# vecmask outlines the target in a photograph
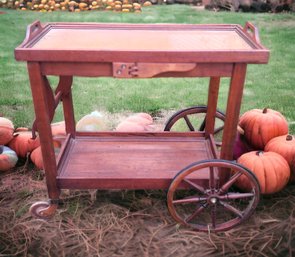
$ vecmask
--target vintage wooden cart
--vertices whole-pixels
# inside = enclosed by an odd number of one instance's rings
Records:
[[[250,22],[244,26],[232,25],[120,24],[70,23],[48,23],[43,25],[36,21],[28,27],[25,41],[14,50],[16,59],[27,63],[36,117],[36,125],[40,138],[49,198],[49,202],[38,202],[32,205],[31,210],[32,214],[40,218],[50,218],[55,212],[58,205],[61,189],[168,189],[167,202],[169,211],[176,221],[202,231],[217,231],[229,229],[239,224],[251,215],[259,200],[259,186],[255,177],[249,170],[232,161],[232,153],[240,109],[247,64],[262,64],[268,62],[269,51],[260,44],[257,30]],[[168,122],[164,132],[134,133],[110,132],[88,133],[76,132],[71,89],[73,76],[96,77],[103,76],[128,79],[137,78],[166,77],[210,77],[207,106],[189,108],[176,113]],[[67,136],[58,157],[55,156],[50,125],[59,101],[63,106]],[[230,81],[226,113],[223,117],[217,110],[218,91],[221,77],[231,77]],[[221,115],[224,121],[221,151],[217,150],[214,140],[215,118]],[[247,176],[252,184],[252,192],[238,192],[232,186],[241,175]],[[195,129],[189,119],[188,115],[199,112],[206,112],[204,129]],[[184,119],[192,132],[172,132],[171,128],[177,119]],[[54,92],[51,87],[47,75],[59,76],[59,83]]]

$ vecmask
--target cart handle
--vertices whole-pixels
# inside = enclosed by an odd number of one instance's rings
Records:
[[[243,30],[257,43],[259,44],[260,42],[259,32],[257,28],[258,27],[255,27],[252,23],[248,22],[246,22],[246,23]]]
[[[39,22],[38,20],[34,22],[27,27],[25,42],[28,42],[29,41],[37,34],[42,30],[42,26],[40,22],[40,20]]]

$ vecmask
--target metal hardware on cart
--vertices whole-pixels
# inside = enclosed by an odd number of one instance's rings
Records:
[[[123,78],[130,78],[137,77],[138,75],[138,67],[136,63],[114,63],[113,66],[113,73],[114,77]]]
[[[188,72],[195,69],[198,66],[194,63],[139,63],[135,62],[131,63],[126,63],[117,62],[113,63],[113,77],[120,78],[149,78],[154,77],[160,74],[172,72]]]

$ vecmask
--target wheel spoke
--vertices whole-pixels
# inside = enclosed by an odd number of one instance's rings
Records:
[[[193,187],[193,188],[198,190],[200,192],[204,194],[206,194],[205,189],[201,186],[198,185],[191,181],[187,179],[183,179],[183,181],[187,183]]]
[[[229,204],[222,201],[218,202],[226,209],[233,213],[241,218],[243,218],[243,213],[239,210],[233,206]]]
[[[204,131],[205,130],[206,120],[206,115],[201,125],[200,126],[199,131]]]
[[[211,214],[212,226],[215,230],[216,226],[216,204],[213,204],[215,205],[211,206]]]
[[[224,200],[229,200],[240,199],[253,197],[256,195],[253,193],[228,193],[228,194],[221,196],[219,196],[219,199]]]
[[[164,129],[164,131],[171,131],[175,125],[175,128],[173,129],[177,129],[177,124],[176,127],[175,124],[180,120],[184,120],[189,131],[194,131],[203,132],[205,131],[208,106],[196,106],[195,107],[191,107],[186,109],[181,110],[177,112],[168,120]],[[222,132],[224,130],[225,114],[217,110],[216,109],[215,118],[215,123],[214,130],[212,131],[214,136],[219,136]],[[196,115],[198,120],[198,125],[195,126],[192,121],[192,120],[195,114]],[[217,147],[221,146],[221,142],[215,142],[217,146]],[[217,127],[216,122],[218,122],[218,126]]]
[[[186,198],[177,200],[173,200],[173,204],[178,204],[189,203],[205,201],[208,199],[204,197],[188,197]]]
[[[216,134],[223,130],[224,128],[224,126],[220,126],[222,127],[219,127],[214,130],[214,134]]]
[[[214,168],[212,167],[210,167],[210,173],[209,182],[209,186],[212,192],[213,191],[215,190],[215,186],[217,186],[215,184],[216,180],[215,182],[214,172]]]
[[[207,203],[205,203],[205,204],[198,207],[193,214],[186,218],[185,221],[187,223],[191,221],[193,219],[207,207]]]
[[[191,131],[195,131],[195,130],[187,115],[186,115],[183,117],[187,125],[190,130]]]
[[[238,172],[231,177],[220,189],[220,194],[223,194],[227,192],[228,190],[236,181],[242,174],[242,172],[240,171]]]
[[[221,147],[222,145],[222,143],[220,142],[215,142],[215,143],[217,147]]]

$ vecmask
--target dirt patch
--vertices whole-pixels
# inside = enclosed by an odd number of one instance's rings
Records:
[[[49,221],[44,221],[32,218],[28,212],[30,205],[36,201],[47,199],[47,192],[42,172],[34,170],[32,166],[26,165],[11,173],[1,177],[0,186],[0,256],[153,256],[292,256],[295,252],[295,237],[294,233],[295,223],[295,185],[290,185],[280,193],[262,199],[255,213],[245,224],[226,232],[214,234],[196,232],[176,224],[169,214],[166,207],[166,194],[163,190],[143,191],[129,191],[63,190],[61,203],[53,219]]]

